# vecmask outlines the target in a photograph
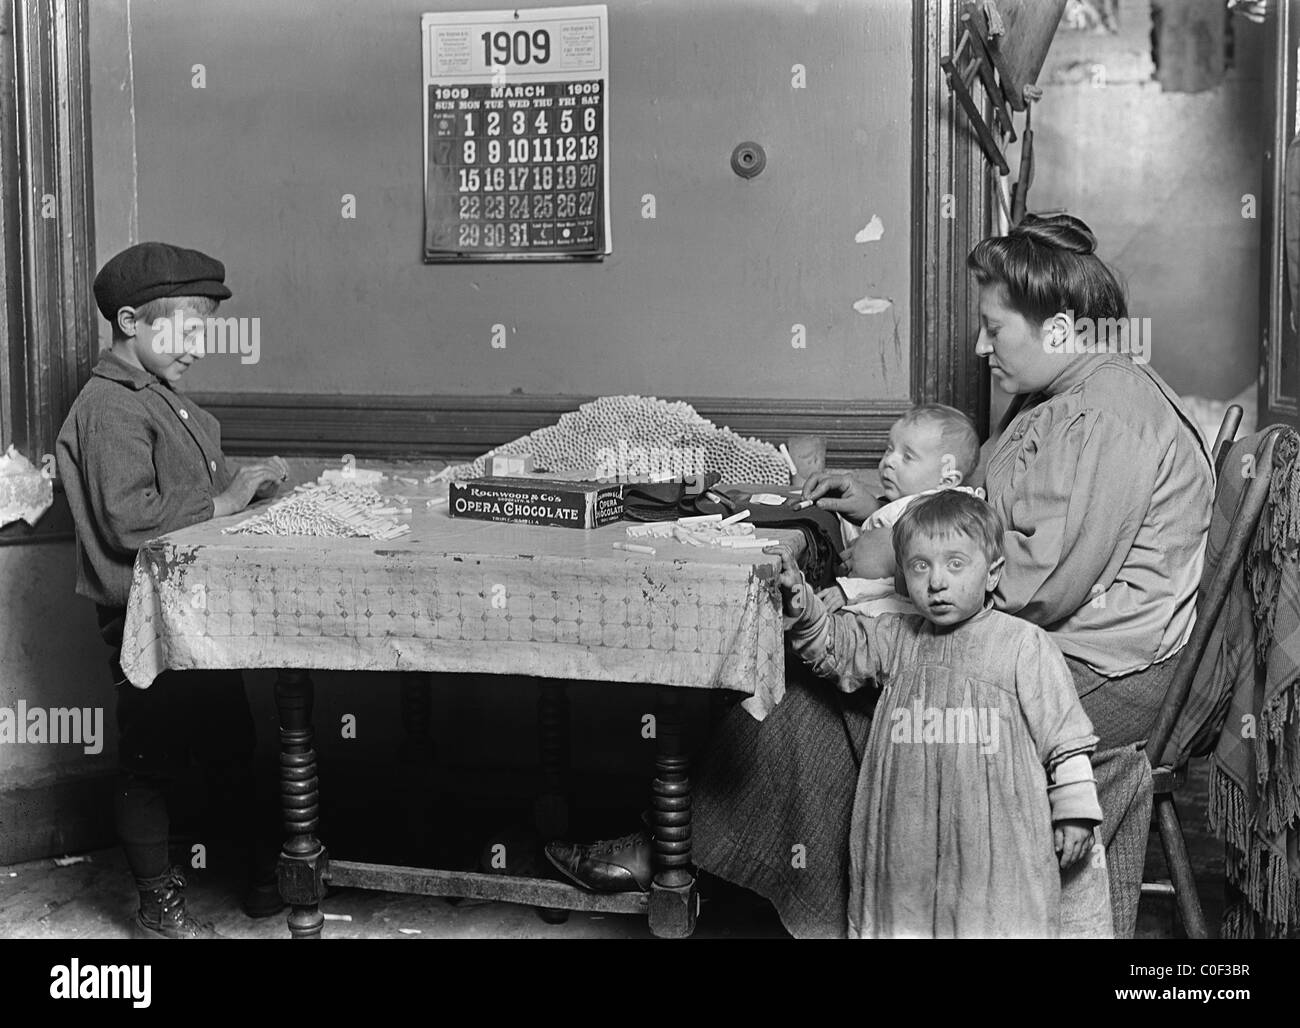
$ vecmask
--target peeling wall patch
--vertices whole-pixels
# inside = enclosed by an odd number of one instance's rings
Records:
[[[861,314],[868,315],[878,314],[887,310],[892,304],[892,299],[866,296],[853,304],[854,310]]]
[[[882,238],[884,231],[883,224],[878,215],[873,214],[869,222],[855,237],[855,242],[860,243],[874,242]]]

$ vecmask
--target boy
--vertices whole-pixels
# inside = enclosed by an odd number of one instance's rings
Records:
[[[212,938],[217,932],[187,914],[183,891],[186,882],[168,858],[169,819],[164,790],[194,756],[246,814],[252,793],[253,721],[239,672],[164,672],[145,690],[128,683],[118,660],[135,554],[146,540],[202,521],[241,511],[255,498],[270,495],[289,470],[280,458],[231,470],[221,450],[219,422],[174,388],[194,361],[204,355],[203,321],[230,295],[222,262],[197,251],[151,241],[133,246],[111,258],[95,277],[94,292],[99,310],[112,326],[112,340],[70,410],[57,439],[57,465],[75,523],[77,543],[77,592],[95,602],[101,635],[111,648],[110,666],[117,689],[120,777],[114,800],[115,826],[141,897],[131,934],[145,938]],[[249,916],[267,916],[284,907],[264,874],[244,903]],[[179,316],[187,334],[183,346],[157,344],[167,335],[153,328]]]
[[[959,489],[982,498],[982,493],[964,485],[976,471],[980,456],[980,444],[975,426],[963,412],[943,404],[924,404],[911,409],[891,426],[887,448],[879,465],[883,504],[863,524],[860,536],[852,523],[843,520],[842,528],[851,547],[844,553],[854,576],[837,578],[837,584],[822,591],[818,596],[831,612],[847,605],[849,610],[869,615],[916,612],[910,601],[895,591],[893,550],[889,530],[914,500],[942,489]]]
[[[779,579],[792,647],[816,674],[835,680],[844,692],[870,687],[880,691],[856,788],[850,840],[850,935],[858,937],[1056,937],[1060,931],[1061,871],[1079,864],[1092,847],[1093,829],[1102,821],[1089,758],[1097,742],[1062,654],[1042,628],[992,609],[990,598],[1002,570],[1002,526],[987,503],[964,492],[944,490],[915,501],[892,527],[892,545],[917,613],[868,617],[842,610],[830,615],[806,584],[788,547],[770,548],[783,558]]]

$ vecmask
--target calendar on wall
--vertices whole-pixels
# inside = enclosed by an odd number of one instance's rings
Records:
[[[610,253],[608,123],[608,38],[606,5],[427,14],[422,15],[424,86],[425,190],[424,258],[426,262],[593,259]]]

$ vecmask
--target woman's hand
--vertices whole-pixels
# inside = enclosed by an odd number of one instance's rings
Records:
[[[841,554],[849,571],[849,576],[872,579],[879,578],[892,578],[895,573],[895,558],[891,531],[884,529],[876,529],[863,532],[855,542]]]
[[[858,525],[879,508],[879,502],[864,482],[852,473],[841,471],[822,471],[811,474],[804,484],[803,494],[806,499],[817,501],[817,507],[839,513]]]
[[[1092,823],[1088,821],[1074,820],[1064,820],[1054,823],[1054,842],[1055,850],[1059,856],[1059,865],[1062,870],[1069,868],[1091,852],[1094,832]]]

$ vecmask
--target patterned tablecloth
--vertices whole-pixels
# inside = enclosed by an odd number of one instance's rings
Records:
[[[164,669],[251,668],[480,672],[736,690],[749,694],[744,706],[761,720],[785,691],[782,619],[776,581],[777,559],[758,550],[734,551],[655,540],[655,556],[614,550],[611,543],[625,540],[625,523],[591,531],[509,525],[450,518],[443,506],[432,510],[416,499],[409,534],[392,541],[222,534],[249,513],[203,523],[153,540],[138,553],[126,622],[122,665],[131,683],[144,688]],[[763,534],[789,540],[799,533],[765,530]]]

